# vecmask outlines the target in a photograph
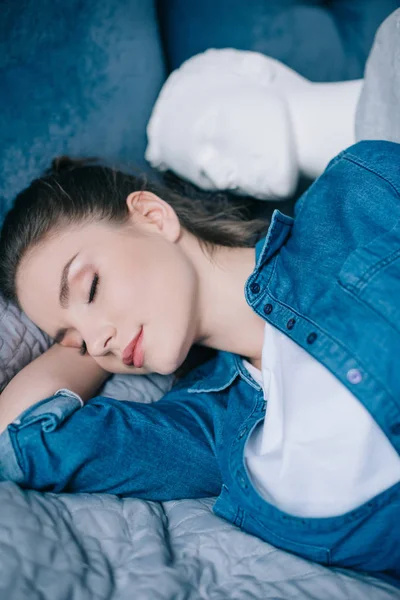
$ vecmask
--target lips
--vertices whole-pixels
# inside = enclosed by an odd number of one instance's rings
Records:
[[[141,340],[141,335],[143,331],[143,327],[141,327],[137,335],[131,341],[125,349],[123,353],[122,359],[124,364],[128,366],[132,365],[134,362],[134,357],[135,347],[140,337]]]

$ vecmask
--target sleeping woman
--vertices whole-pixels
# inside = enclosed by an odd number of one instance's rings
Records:
[[[153,500],[216,496],[215,513],[273,545],[321,563],[389,575],[400,582],[400,370],[398,366],[400,338],[400,144],[372,141],[358,143],[339,154],[296,204],[294,219],[275,210],[270,224],[242,220],[234,213],[208,215],[200,204],[108,167],[67,163],[39,178],[18,196],[5,221],[0,238],[0,279],[2,293],[57,343],[19,372],[0,396],[0,480],[13,480],[23,487],[52,492],[104,492]],[[110,373],[171,374],[181,367],[194,344],[216,349],[215,356],[176,381],[171,391],[155,404],[126,402],[94,395]]]

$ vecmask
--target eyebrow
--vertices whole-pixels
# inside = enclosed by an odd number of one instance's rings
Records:
[[[69,302],[69,295],[70,293],[68,279],[70,267],[75,258],[77,257],[78,253],[76,253],[65,265],[62,272],[60,284],[59,299],[60,306],[63,308],[68,308]]]
[[[59,303],[62,308],[66,309],[69,305],[69,300],[70,290],[68,280],[69,273],[70,267],[72,263],[79,253],[78,251],[66,264],[63,269],[60,282],[59,297]],[[63,339],[68,329],[63,328],[59,329],[54,337],[54,341],[59,344]]]

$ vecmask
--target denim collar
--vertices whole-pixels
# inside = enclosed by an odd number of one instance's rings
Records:
[[[218,392],[223,390],[230,386],[239,376],[257,390],[261,389],[259,384],[253,379],[243,364],[242,358],[238,355],[220,350],[214,369],[210,372],[206,372],[203,377],[188,388],[189,393],[210,392]]]
[[[204,392],[217,392],[226,389],[239,376],[256,389],[260,389],[259,385],[251,376],[243,364],[240,356],[232,353],[220,351],[218,354],[218,359],[212,372],[207,372],[204,377],[189,387],[189,393]],[[265,269],[269,260],[280,248],[284,243],[290,234],[293,222],[292,218],[282,213],[278,210],[275,210],[272,216],[267,235],[258,242],[255,247],[256,259],[256,265],[253,272],[246,282],[246,286],[261,272]]]
[[[257,274],[271,257],[280,249],[290,235],[294,220],[293,218],[282,213],[276,209],[273,213],[266,237],[259,240],[256,245],[256,267],[249,279],[253,279],[255,274]]]

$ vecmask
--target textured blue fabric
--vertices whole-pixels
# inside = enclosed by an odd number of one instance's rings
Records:
[[[80,409],[77,400],[64,392],[29,408],[0,435],[0,480],[11,479],[26,487],[53,492],[107,492],[156,500],[219,494],[213,511],[241,528],[281,548],[318,562],[375,572],[387,571],[400,582],[400,482],[347,514],[326,518],[301,518],[286,514],[262,499],[252,484],[244,460],[245,444],[254,428],[263,420],[268,409],[261,387],[254,381],[239,356],[223,351],[183,379],[155,404],[138,404],[97,396]],[[400,145],[388,142],[362,142],[337,156],[298,202],[294,220],[276,210],[267,235],[255,248],[256,265],[245,286],[245,299],[255,312],[296,342],[332,372],[354,394],[374,418],[396,450],[400,453],[400,371],[396,362],[400,343],[400,171]]]
[[[381,21],[400,4],[400,0],[336,0],[331,2],[288,0],[133,0],[71,0],[67,3],[62,0],[8,0],[0,5],[0,225],[15,195],[46,168],[54,157],[63,153],[75,156],[99,156],[106,161],[126,167],[137,166],[144,169],[145,130],[154,102],[166,76],[165,59],[173,69],[192,55],[211,47],[233,47],[261,51],[282,61],[312,80],[325,81],[360,77],[376,30]],[[161,27],[164,45],[162,49],[159,32]],[[160,25],[156,13],[157,2]]]
[[[124,165],[144,164],[144,151],[146,143],[145,129],[152,107],[165,78],[164,64],[154,4],[154,0],[68,0],[14,0],[0,5],[0,221],[16,194],[35,177],[39,176],[55,156],[66,153],[76,156],[99,156],[110,162],[120,162]]]
[[[379,24],[400,5],[398,0],[277,0],[193,0],[160,0],[161,24],[169,68],[174,69],[191,56],[210,48],[234,47],[240,49],[258,51],[280,60],[312,81],[332,81],[362,78],[366,60]]]

